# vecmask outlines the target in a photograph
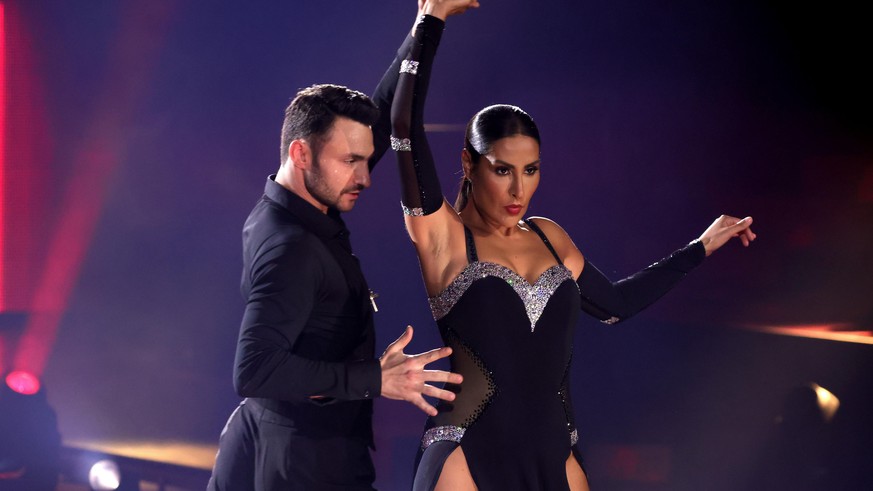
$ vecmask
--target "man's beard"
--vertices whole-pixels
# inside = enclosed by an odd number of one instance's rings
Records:
[[[304,184],[307,191],[313,198],[321,204],[330,208],[336,209],[342,194],[362,190],[364,186],[356,185],[342,191],[334,195],[324,179],[317,152],[313,150],[313,164],[311,168],[308,172],[304,172]],[[347,210],[338,210],[341,211],[349,211]]]

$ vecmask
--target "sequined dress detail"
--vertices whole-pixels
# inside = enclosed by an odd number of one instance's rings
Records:
[[[557,263],[549,268],[532,284],[517,273],[502,265],[478,260],[472,235],[466,229],[469,263],[444,291],[428,300],[445,345],[452,347],[451,370],[463,374],[464,384],[447,387],[457,393],[456,401],[438,405],[439,415],[428,420],[421,444],[423,453],[435,442],[448,441],[460,444],[475,482],[480,490],[540,489],[555,490],[567,489],[565,462],[578,438],[573,422],[568,380],[573,331],[580,311],[580,295],[571,273],[555,255]]]

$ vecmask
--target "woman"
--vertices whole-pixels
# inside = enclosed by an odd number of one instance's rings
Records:
[[[622,281],[613,283],[585,259],[561,226],[545,218],[523,218],[540,181],[540,136],[531,116],[515,106],[493,105],[478,112],[467,126],[465,146],[461,158],[465,178],[454,210],[443,198],[424,131],[422,114],[431,66],[447,14],[472,2],[444,0],[423,2],[424,15],[414,29],[415,44],[403,64],[392,108],[392,147],[397,152],[402,181],[402,203],[407,229],[418,254],[430,305],[445,343],[452,348],[451,371],[464,375],[462,386],[445,386],[456,394],[456,400],[438,405],[439,415],[429,418],[422,442],[414,484],[414,490],[509,490],[513,489],[588,490],[579,452],[568,383],[573,331],[580,309],[606,323],[622,321],[658,299],[706,257],[734,236],[747,245],[756,238],[749,228],[752,218],[719,217],[698,239],[651,266]]]

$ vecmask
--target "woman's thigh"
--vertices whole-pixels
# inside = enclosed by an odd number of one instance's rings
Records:
[[[413,487],[413,491],[459,490],[464,491],[476,489],[469,471],[463,451],[458,443],[447,441],[441,441],[433,443],[424,450],[417,464]]]
[[[566,462],[566,470],[568,483],[571,491],[589,491],[589,488],[586,474],[572,452],[571,452]]]
[[[477,488],[472,478],[462,447],[458,446],[447,458],[434,491],[476,491]]]

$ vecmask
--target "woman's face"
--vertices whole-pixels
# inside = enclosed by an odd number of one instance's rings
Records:
[[[540,166],[539,145],[534,138],[523,135],[513,135],[496,141],[493,145],[490,153],[483,155],[474,167],[468,156],[464,161],[465,174],[472,182],[471,203],[485,220],[494,224],[512,227],[525,215],[532,197],[538,185],[540,178],[539,170]]]

